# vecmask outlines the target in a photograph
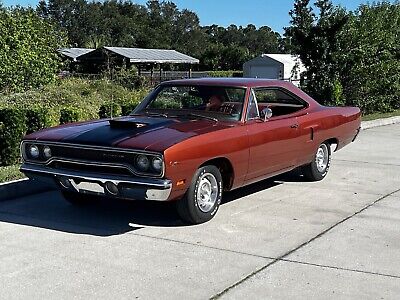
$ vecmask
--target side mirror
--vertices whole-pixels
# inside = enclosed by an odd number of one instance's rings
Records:
[[[271,118],[273,113],[272,114],[272,110],[271,109],[267,107],[268,108],[264,108],[261,112],[261,115],[264,120],[264,122]]]

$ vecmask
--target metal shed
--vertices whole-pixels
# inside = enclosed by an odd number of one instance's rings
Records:
[[[296,84],[298,84],[300,80],[300,73],[305,71],[305,67],[301,62],[298,56],[296,56],[289,54],[263,54],[243,64],[243,76],[251,78],[258,78],[277,79],[291,81]]]

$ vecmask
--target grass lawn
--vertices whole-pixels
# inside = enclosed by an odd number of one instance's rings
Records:
[[[386,118],[397,116],[400,116],[400,109],[392,112],[386,113],[376,113],[363,116],[362,117],[362,121],[368,121],[377,119]]]
[[[19,169],[20,165],[11,165],[13,166],[0,167],[0,183],[23,178],[26,176],[20,172]]]

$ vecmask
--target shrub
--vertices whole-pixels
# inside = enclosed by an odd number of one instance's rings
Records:
[[[99,113],[99,118],[107,118],[121,116],[122,111],[121,110],[121,105],[118,104],[114,102],[109,102],[100,106]]]
[[[148,92],[148,89],[132,90],[127,89],[110,81],[104,80],[91,80],[75,78],[61,79],[57,84],[51,84],[39,89],[35,89],[22,93],[17,93],[6,95],[0,93],[0,107],[6,107],[15,106],[23,108],[38,107],[43,107],[48,109],[51,117],[51,126],[59,124],[60,116],[60,109],[66,107],[79,107],[82,114],[79,118],[84,119],[95,119],[99,117],[99,107],[113,99],[113,102],[120,104],[129,103],[137,103],[142,100]]]
[[[113,77],[112,81],[117,84],[129,90],[140,89],[146,86],[147,82],[146,78],[143,76],[139,76],[136,68],[134,67],[129,68],[131,69],[122,68],[121,70],[117,71],[113,74]]]
[[[138,104],[139,103],[135,103],[131,102],[133,103],[125,103],[121,105],[121,107],[122,115],[124,116],[128,115],[135,109]]]
[[[69,123],[76,122],[82,119],[81,118],[82,113],[80,109],[74,108],[64,108],[60,110],[60,124],[64,124]]]
[[[208,71],[207,74],[210,77],[243,77],[243,71]]]
[[[0,111],[0,165],[5,166],[14,164],[18,162],[20,157],[19,150],[19,146],[21,139],[26,132],[25,115],[24,110],[17,108],[2,108]]]
[[[33,107],[25,110],[26,121],[27,129],[27,134],[37,131],[51,126],[51,115],[48,109],[39,107]]]

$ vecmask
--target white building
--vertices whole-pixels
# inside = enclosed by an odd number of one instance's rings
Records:
[[[243,77],[254,78],[280,79],[283,80],[291,81],[298,86],[300,79],[300,73],[305,71],[305,67],[301,62],[298,56],[296,56],[289,54],[263,54],[243,64]]]

